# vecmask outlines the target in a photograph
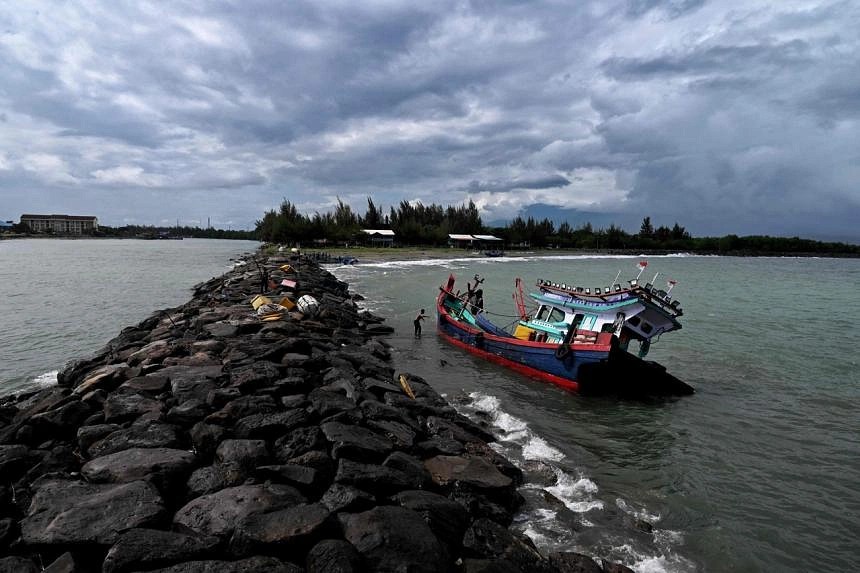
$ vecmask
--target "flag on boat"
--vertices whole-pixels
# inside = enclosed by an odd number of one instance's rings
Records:
[[[640,270],[644,270],[647,267],[648,263],[647,261],[641,261],[637,264],[637,268]]]
[[[677,283],[677,281],[673,279],[671,279],[667,281],[667,287],[671,288],[675,286]]]

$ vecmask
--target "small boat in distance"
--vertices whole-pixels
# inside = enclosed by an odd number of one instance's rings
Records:
[[[488,257],[503,257],[505,254],[505,252],[501,250],[495,249],[491,250],[484,251],[484,255]]]
[[[680,329],[679,319],[683,314],[679,303],[671,298],[672,280],[667,291],[657,290],[651,284],[639,285],[638,278],[628,281],[626,288],[617,283],[606,287],[584,288],[542,279],[537,281],[538,292],[529,294],[538,307],[532,313],[526,312],[521,279],[516,279],[514,298],[519,318],[512,325],[501,327],[493,323],[484,309],[478,275],[474,289],[469,282],[465,295],[455,291],[455,277],[452,273],[440,290],[437,300],[437,330],[444,339],[479,356],[522,373],[585,394],[608,394],[632,396],[693,394],[693,388],[667,372],[663,366],[645,359],[653,339],[665,333]],[[633,341],[639,344],[638,354],[632,354],[628,349]],[[640,272],[647,263],[640,263]]]

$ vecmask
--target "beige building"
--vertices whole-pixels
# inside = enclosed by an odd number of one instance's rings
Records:
[[[89,234],[97,230],[99,226],[97,217],[93,216],[53,215],[44,215],[24,214],[21,217],[20,223],[28,226],[32,232],[39,233],[49,232],[62,235],[72,235]]]

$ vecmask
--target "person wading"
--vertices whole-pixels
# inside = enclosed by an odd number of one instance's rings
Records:
[[[416,338],[420,338],[422,329],[421,321],[425,320],[425,309],[422,308],[418,314],[417,314],[415,319],[413,323],[414,325],[414,334]]]

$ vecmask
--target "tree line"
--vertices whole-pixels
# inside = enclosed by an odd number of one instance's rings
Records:
[[[518,216],[504,227],[485,227],[473,201],[458,206],[426,205],[404,201],[386,211],[368,196],[366,213],[360,214],[339,199],[332,212],[303,215],[290,201],[284,200],[278,210],[269,210],[256,225],[256,239],[267,242],[308,245],[321,238],[331,243],[353,243],[365,237],[361,229],[389,229],[395,231],[396,243],[401,246],[445,246],[449,244],[448,234],[491,234],[502,239],[507,248],[547,248],[654,251],[680,251],[702,253],[751,255],[762,254],[832,254],[860,256],[860,245],[818,241],[793,237],[750,236],[694,237],[680,224],[654,226],[648,216],[644,217],[638,232],[630,234],[617,225],[596,229],[588,222],[575,228],[566,221],[558,225],[548,218],[540,220]]]

